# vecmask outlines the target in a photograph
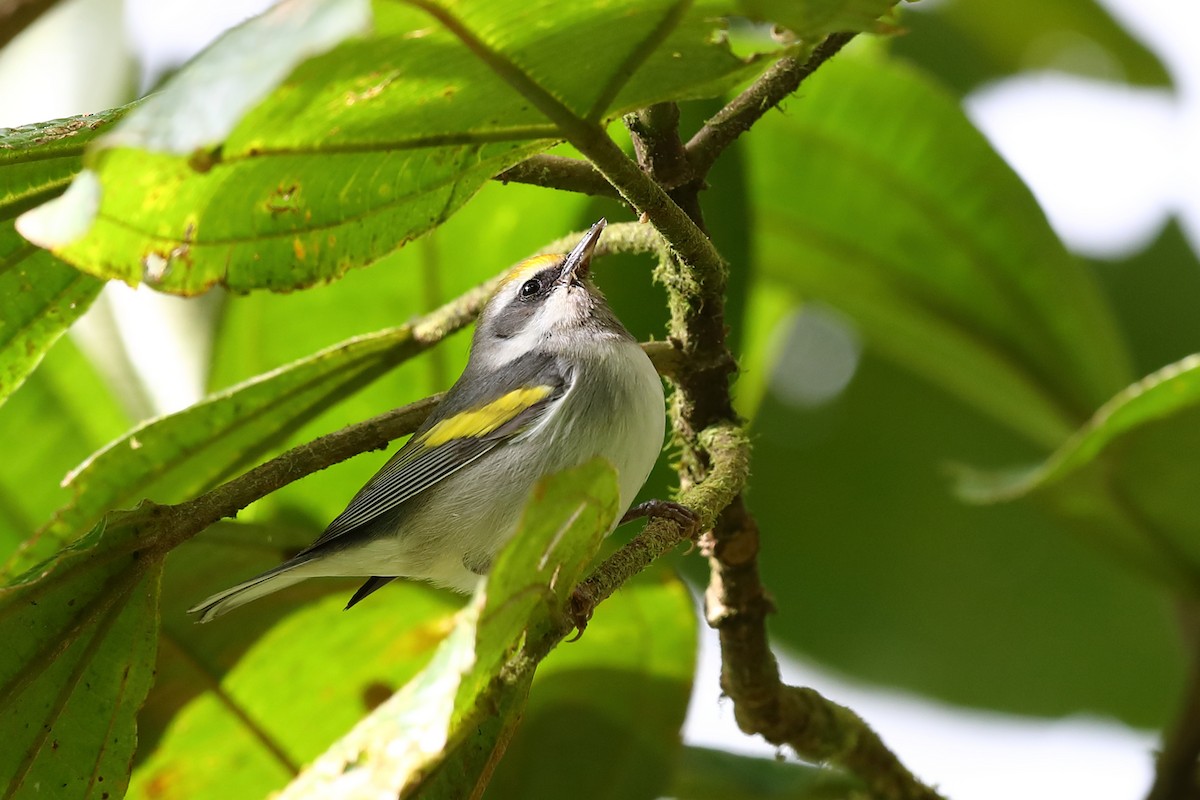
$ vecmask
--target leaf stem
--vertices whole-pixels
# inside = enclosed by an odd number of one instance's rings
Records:
[[[539,154],[526,159],[495,176],[494,180],[506,183],[511,182],[528,184],[589,195],[622,199],[616,189],[587,161],[555,155]]]

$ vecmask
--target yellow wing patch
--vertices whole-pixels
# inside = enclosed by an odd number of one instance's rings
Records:
[[[493,432],[516,417],[520,413],[549,396],[554,388],[547,386],[533,386],[512,391],[479,408],[462,412],[435,424],[423,437],[423,442],[426,446],[435,447],[457,439],[483,436]]]

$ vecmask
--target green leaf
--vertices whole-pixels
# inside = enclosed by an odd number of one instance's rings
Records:
[[[61,193],[81,167],[84,146],[122,114],[121,110],[11,129],[0,129],[0,330],[0,404],[17,389],[60,335],[86,310],[104,283],[73,268],[23,239],[14,227],[14,219],[24,211]]]
[[[937,77],[961,95],[981,85],[1026,70],[1052,70],[1101,79],[1123,81],[1139,86],[1171,87],[1171,78],[1159,58],[1094,0],[1019,0],[1000,5],[983,0],[951,0],[934,5],[918,4],[902,18],[907,33],[890,41],[893,51],[932,71]]]
[[[130,422],[106,385],[69,338],[61,339],[50,351],[44,361],[14,396],[0,408],[0,440],[25,444],[8,448],[0,462],[0,572],[15,574],[13,554],[53,512],[70,497],[60,486],[61,477],[88,455],[128,429]],[[27,555],[17,559],[28,565],[38,558]]]
[[[239,292],[255,288],[292,289],[337,277],[351,267],[372,262],[448,218],[494,174],[563,137],[556,126],[431,16],[396,4],[380,5],[375,34],[305,62],[270,96],[246,116],[198,171],[197,158],[122,148],[94,152],[90,165],[98,182],[94,192],[85,187],[77,194],[82,205],[99,203],[94,222],[81,239],[44,239],[60,256],[90,273],[136,283],[144,279],[165,291],[191,294],[221,283]],[[490,49],[578,114],[596,122],[657,101],[716,95],[757,73],[764,63],[736,58],[718,33],[723,2],[685,4],[670,0],[562,4],[548,0],[429,5],[457,19]],[[45,213],[90,216],[88,207]],[[205,55],[189,67],[198,70],[213,56]]]
[[[1044,462],[1032,469],[990,473],[968,470],[960,476],[959,493],[974,502],[1000,502],[1031,495],[1043,500],[1066,519],[1075,522],[1087,540],[1115,555],[1122,564],[1144,570],[1176,590],[1200,597],[1200,521],[1195,516],[1196,477],[1200,472],[1200,355],[1194,355],[1161,370],[1126,389],[1098,411],[1089,423]]]
[[[360,579],[310,580],[273,594],[215,624],[197,625],[186,612],[196,601],[258,571],[274,566],[313,539],[313,531],[277,522],[268,526],[218,525],[180,547],[168,557],[163,582],[162,625],[155,685],[139,718],[139,761],[131,780],[129,796],[166,800],[210,796],[257,799],[275,790],[423,667],[450,628],[457,598],[413,582],[397,582],[348,612],[342,609]]]
[[[1150,248],[1118,261],[1091,261],[1093,270],[1106,290],[1135,356],[1138,375],[1145,375],[1200,350],[1200,316],[1193,312],[1200,306],[1200,261],[1177,220],[1171,220]]]
[[[863,794],[862,784],[852,777],[828,769],[784,761],[774,761],[699,747],[685,747],[667,795],[680,800],[839,800]]]
[[[516,536],[499,554],[491,572],[426,669],[302,773],[279,797],[344,796],[351,791],[429,797],[464,797],[483,786],[491,762],[518,718],[538,654],[525,652],[524,646],[536,644],[559,624],[569,596],[616,515],[617,491],[615,471],[600,459],[542,480],[534,489]]]
[[[741,0],[740,4],[745,14],[751,18],[770,21],[792,33],[796,38],[811,41],[828,33],[854,31],[871,31],[877,26],[879,18],[890,12],[898,0]]]
[[[165,87],[144,100],[98,143],[101,148],[123,147],[189,156],[196,151],[221,144],[246,113],[280,85],[299,63],[327,51],[348,38],[369,31],[372,15],[368,0],[288,0],[267,9],[262,14],[227,31],[195,59],[176,72]]]
[[[1173,716],[1183,681],[1183,657],[1174,609],[1164,601],[1160,587],[1103,556],[1047,511],[1028,500],[985,507],[967,506],[953,496],[944,465],[949,461],[993,465],[1028,463],[1041,457],[1040,451],[959,401],[867,351],[851,384],[835,403],[817,408],[789,407],[769,393],[754,421],[755,470],[749,502],[763,530],[762,578],[781,612],[771,618],[772,635],[781,645],[857,679],[927,695],[945,702],[1053,718],[1076,714],[1112,716],[1138,728],[1158,728]]]
[[[959,396],[1045,448],[1054,447],[1129,379],[1128,357],[1103,298],[1088,274],[1062,248],[1027,188],[970,125],[953,99],[907,68],[872,59],[841,56],[806,82],[803,97],[790,104],[787,115],[768,116],[755,130],[759,147],[750,150],[764,274],[807,299],[822,299],[850,316],[878,351]]]
[[[161,561],[139,550],[141,528],[153,517],[152,508],[111,515],[78,543],[0,591],[0,636],[6,644],[0,659],[0,729],[5,730],[5,747],[0,750],[0,785],[6,786],[5,796],[28,796],[43,790],[63,799],[123,795],[136,742],[135,715],[152,682]]]
[[[596,615],[580,640],[556,648],[539,666],[521,722],[484,794],[488,800],[570,796],[580,798],[657,798],[669,793],[669,767],[678,761],[681,749],[680,730],[686,714],[696,658],[697,619],[689,591],[673,572],[660,566],[634,578],[597,609]]]

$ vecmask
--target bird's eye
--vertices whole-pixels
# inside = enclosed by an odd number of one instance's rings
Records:
[[[519,296],[522,298],[528,298],[533,296],[541,290],[541,282],[537,279],[530,279],[523,283],[519,291]]]

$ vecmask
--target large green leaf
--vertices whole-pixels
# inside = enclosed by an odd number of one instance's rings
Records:
[[[123,795],[136,742],[135,715],[152,681],[161,561],[139,550],[142,529],[152,518],[152,509],[113,514],[88,535],[47,563],[0,590],[0,637],[6,643],[0,658],[0,730],[4,730],[5,746],[0,749],[0,781],[5,797],[33,796],[42,790],[62,799]]]
[[[1132,349],[1139,376],[1148,374],[1200,350],[1200,315],[1194,312],[1200,305],[1200,261],[1177,220],[1173,220],[1165,227],[1156,241],[1147,249],[1122,260],[1092,262],[1093,269],[1106,290]]]
[[[867,351],[851,384],[836,403],[817,408],[788,407],[769,394],[755,420],[755,471],[749,501],[761,525],[763,578],[780,611],[771,618],[772,632],[780,644],[852,676],[959,704],[1050,717],[1084,713],[1111,716],[1138,727],[1158,728],[1172,715],[1184,677],[1175,614],[1157,586],[1089,547],[1054,517],[1028,500],[984,508],[965,505],[954,497],[945,466],[949,462],[995,465],[1036,461],[1041,452],[953,398]]]
[[[94,274],[137,282],[144,279],[167,291],[195,294],[219,282],[239,291],[255,288],[290,289],[337,277],[351,267],[371,262],[448,218],[494,174],[563,137],[558,128],[431,15],[401,3],[380,5],[373,36],[344,44],[303,64],[233,129],[219,150],[200,158],[189,150],[181,154],[120,147],[93,152],[89,172],[58,205],[22,218],[22,229],[78,229],[87,235],[38,237],[68,261]],[[758,72],[763,60],[748,63],[732,55],[718,31],[725,4],[714,1],[692,4],[669,0],[561,4],[549,0],[427,4],[432,13],[465,27],[477,47],[490,50],[578,115],[597,122],[655,101],[715,95]],[[188,70],[215,69],[208,61],[227,57],[215,50],[192,63],[174,83],[184,84]],[[185,97],[169,105],[165,125],[192,108]],[[142,116],[133,115],[125,124],[153,128]],[[209,102],[200,91],[193,102]]]
[[[770,21],[787,30],[798,39],[813,40],[828,33],[854,31],[869,31],[875,27],[879,18],[889,12],[898,0],[741,0],[741,8],[751,18]]]
[[[983,0],[950,0],[935,4],[918,4],[903,17],[905,35],[892,39],[893,50],[932,71],[945,83],[963,94],[984,83],[1025,70],[1057,70],[1099,79],[1120,80],[1143,86],[1169,86],[1172,80],[1158,57],[1109,14],[1103,3],[1092,0],[1021,0],[999,4]]]
[[[1027,188],[968,123],[956,101],[905,67],[878,60],[841,56],[806,82],[803,97],[790,104],[787,116],[771,116],[755,129],[757,147],[750,150],[763,273],[806,298],[824,300],[848,314],[882,353],[949,390],[1045,448],[1057,446],[1083,419],[1129,380],[1128,357],[1098,288],[1056,239]]]
[[[494,756],[519,716],[536,661],[542,654],[532,650],[560,624],[570,594],[618,510],[615,471],[600,459],[542,480],[533,491],[517,534],[498,556],[486,583],[478,590],[425,671],[366,718],[304,772],[279,796],[283,797],[340,796],[349,792],[432,797],[466,797],[484,786]]]
[[[298,770],[421,669],[452,625],[456,598],[412,582],[398,582],[346,613],[342,610],[358,579],[310,580],[265,597],[214,624],[198,625],[186,611],[200,599],[258,571],[272,567],[313,539],[313,531],[274,524],[268,526],[218,525],[180,547],[168,558],[163,580],[162,622],[155,685],[139,718],[139,762],[131,779],[130,796],[167,800],[199,797],[260,798],[287,782]]]
[[[1200,520],[1195,513],[1200,477],[1200,356],[1190,356],[1132,385],[1099,410],[1090,422],[1048,459],[1032,469],[993,473],[967,472],[960,483],[960,493],[978,502],[993,502],[1031,495],[1047,502],[1065,519],[1076,522],[1087,540],[1112,553],[1122,564],[1145,570],[1178,591],[1200,597]]]
[[[686,747],[667,796],[685,800],[841,800],[859,796],[863,791],[861,782],[852,777],[829,769],[809,766],[781,760],[773,761],[705,748]]]
[[[17,389],[60,335],[86,310],[104,283],[71,267],[20,237],[13,224],[17,215],[62,192],[81,167],[84,147],[124,112],[117,111],[13,129],[0,129],[0,311],[0,404]]]

